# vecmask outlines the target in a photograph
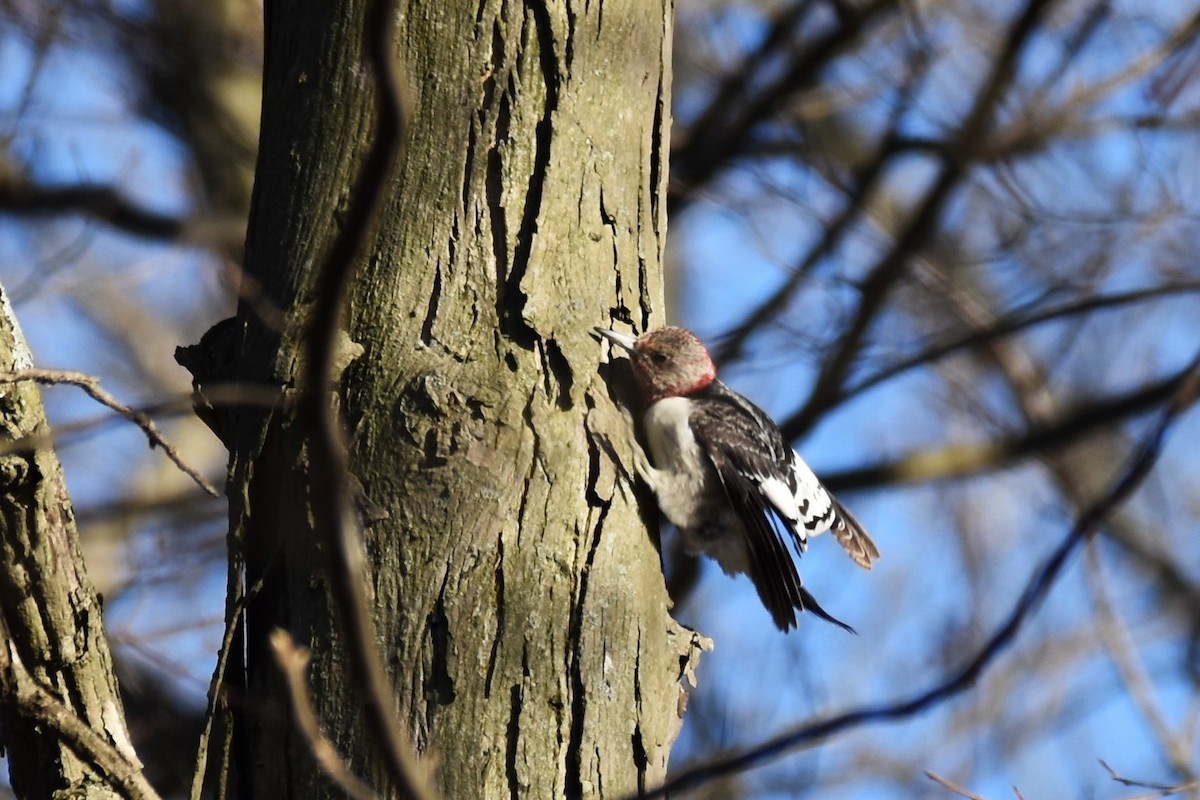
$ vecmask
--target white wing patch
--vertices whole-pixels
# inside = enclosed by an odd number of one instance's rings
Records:
[[[793,468],[797,483],[794,502],[799,511],[798,517],[809,534],[815,536],[827,531],[833,523],[835,517],[832,498],[813,472],[803,460],[798,453],[794,453]]]
[[[779,514],[794,525],[800,521],[800,511],[796,498],[788,485],[778,478],[774,477],[763,478],[755,476],[751,479],[757,484],[760,492]]]
[[[807,550],[807,530],[801,520],[801,511],[796,498],[788,484],[776,477],[762,478],[755,475],[753,479],[764,498],[786,522],[789,529],[793,536],[798,552],[802,554]]]

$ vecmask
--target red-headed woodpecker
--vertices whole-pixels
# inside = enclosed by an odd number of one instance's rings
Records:
[[[664,327],[636,337],[598,327],[597,332],[627,351],[646,406],[643,424],[653,466],[635,444],[635,467],[655,494],[663,514],[679,528],[687,552],[712,556],[727,574],[747,573],[779,630],[797,626],[796,611],[806,610],[845,629],[852,629],[823,610],[803,585],[782,533],[786,530],[799,554],[806,550],[808,537],[830,530],[854,562],[867,570],[880,552],[859,522],[827,491],[804,461],[789,447],[778,427],[764,411],[716,379],[716,368],[706,348],[694,334],[680,327]]]

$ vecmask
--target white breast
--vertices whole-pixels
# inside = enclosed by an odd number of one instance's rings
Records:
[[[656,490],[659,506],[668,519],[681,528],[689,528],[699,523],[701,500],[705,494],[705,485],[712,474],[712,469],[705,461],[689,424],[690,401],[685,398],[673,397],[662,399],[651,406],[644,418],[644,425],[652,459],[656,468]]]

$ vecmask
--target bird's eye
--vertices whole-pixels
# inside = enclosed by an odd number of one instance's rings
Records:
[[[667,354],[660,352],[651,352],[647,354],[651,361],[656,364],[662,364],[666,362],[668,358]]]

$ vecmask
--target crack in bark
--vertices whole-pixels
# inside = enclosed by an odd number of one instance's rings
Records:
[[[601,223],[609,229],[612,243],[612,266],[616,304],[609,307],[608,311],[610,319],[622,321],[632,325],[633,323],[629,308],[625,303],[623,287],[622,274],[618,249],[617,222],[616,217],[609,212],[605,203],[603,184],[599,188],[598,209]]]
[[[508,290],[509,268],[507,222],[503,201],[504,165],[498,144],[507,138],[511,119],[511,109],[508,90],[502,93],[497,113],[496,127],[492,144],[488,151],[485,182],[485,192],[490,219],[490,230],[497,282],[496,301],[496,311],[501,331],[507,335]]]
[[[638,247],[637,261],[638,287],[638,302],[641,313],[641,322],[639,330],[643,332],[648,331],[653,313],[653,304],[648,279],[650,268],[648,264],[642,247]],[[643,215],[644,194],[638,192],[638,213],[639,225]],[[639,237],[643,234],[639,231]]]
[[[450,650],[453,638],[446,613],[445,596],[450,573],[450,565],[448,562],[433,610],[427,617],[426,623],[430,638],[430,675],[426,677],[424,688],[426,703],[426,729],[433,731],[433,717],[437,706],[453,703],[456,697],[454,680],[449,671]]]
[[[496,312],[500,330],[506,334],[507,285],[510,268],[508,249],[508,225],[504,204],[505,169],[500,147],[509,140],[512,121],[512,105],[511,96],[517,92],[510,66],[506,64],[505,41],[500,18],[492,19],[490,70],[483,86],[482,110],[489,109],[494,101],[497,88],[503,80],[504,86],[500,91],[491,138],[487,153],[484,190],[490,222],[490,233],[496,278]],[[468,163],[468,176],[464,183],[464,191],[469,185],[470,167]]]
[[[536,400],[536,392],[531,394],[522,412],[522,418],[532,437],[532,448],[529,467],[523,478],[522,490],[518,506],[516,521],[516,546],[519,547],[521,532],[525,527],[524,521],[529,501],[530,489],[540,456],[540,437],[533,421],[533,405]]]
[[[665,162],[662,156],[666,150],[665,141],[669,133],[665,126],[665,110],[668,106],[666,95],[667,90],[664,80],[664,74],[660,74],[657,89],[651,135],[650,170],[650,210],[656,234],[658,233],[660,202],[662,168]]]
[[[442,272],[441,263],[436,263],[434,277],[426,312],[420,331],[420,340],[426,345],[432,345],[433,341],[432,328],[437,316],[442,288]],[[450,247],[450,259],[453,260],[454,248],[453,238]],[[457,227],[457,218],[454,226]]]
[[[565,14],[567,26],[565,47],[564,48],[564,64],[563,75],[569,78],[571,74],[571,69],[574,57],[574,37],[576,26],[576,19],[577,15],[574,13],[572,3],[568,2],[565,5]],[[598,26],[596,32],[596,38],[599,39],[600,33],[600,26]],[[602,5],[600,18],[602,19]]]
[[[591,569],[596,557],[606,518],[612,503],[597,498],[596,507],[598,515],[592,527],[593,532],[582,567],[578,572],[580,576],[577,596],[571,608],[568,631],[568,640],[572,645],[568,667],[568,676],[570,687],[570,718],[564,786],[567,798],[583,797],[582,768],[582,745],[587,707],[587,690],[583,675],[583,626]],[[589,468],[587,482],[589,497],[596,497],[595,486],[598,480],[600,468],[599,451],[589,436]]]
[[[553,118],[559,106],[560,77],[558,59],[554,45],[554,32],[547,8],[538,2],[529,6],[537,42],[538,66],[546,94],[540,116],[534,127],[534,154],[511,263],[502,275],[497,294],[498,314],[501,330],[520,345],[532,347],[537,332],[524,321],[523,310],[528,297],[520,287],[529,265],[538,218],[542,208],[545,179],[550,165],[553,136]],[[522,50],[527,49],[531,44],[524,40]]]
[[[517,757],[520,738],[520,718],[523,706],[523,682],[530,676],[527,645],[523,644],[521,664],[522,668],[522,681],[512,685],[510,692],[509,720],[506,729],[505,771],[511,800],[517,800],[520,796],[520,783],[517,771]]]
[[[541,341],[540,349],[543,356],[543,372],[547,394],[554,396],[557,407],[561,410],[568,411],[572,409],[573,405],[571,394],[574,379],[572,370],[569,362],[554,338],[546,338]],[[551,384],[552,377],[557,388],[557,392],[553,391]]]
[[[506,618],[505,584],[504,573],[504,552],[503,531],[497,535],[497,553],[494,574],[496,618],[496,626],[489,655],[485,677],[484,698],[490,698],[500,645],[505,632]]]
[[[597,487],[601,473],[601,450],[602,442],[597,438],[604,436],[592,429],[592,415],[595,410],[595,400],[589,391],[584,396],[584,401],[587,412],[584,417],[588,454],[587,478],[585,488],[585,497],[589,505],[598,507],[608,502],[610,498],[603,498],[598,494]]]
[[[642,630],[639,624],[638,629],[633,672],[634,702],[638,712],[635,716],[634,730],[631,736],[631,746],[633,762],[637,771],[637,783],[639,796],[645,791],[649,760],[641,728],[641,713],[642,693],[640,667],[642,648],[641,638]]]

